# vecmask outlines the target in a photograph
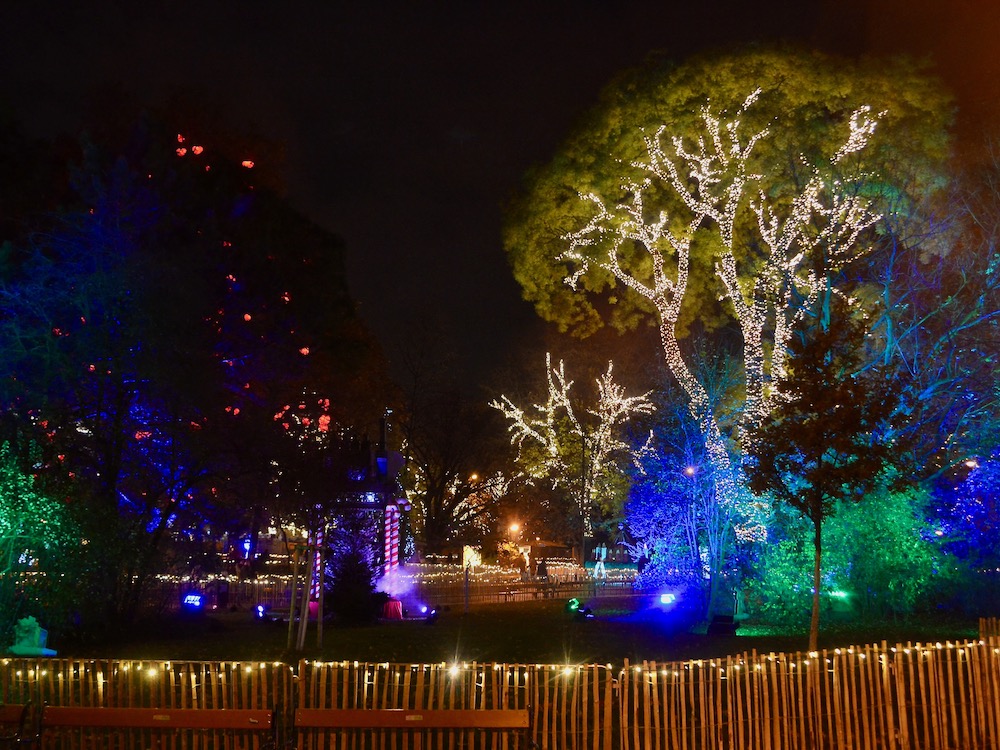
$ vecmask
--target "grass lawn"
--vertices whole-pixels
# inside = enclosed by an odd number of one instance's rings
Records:
[[[593,619],[579,620],[565,610],[565,601],[557,600],[477,606],[466,612],[459,608],[443,612],[436,622],[394,621],[359,627],[325,625],[322,649],[317,648],[315,624],[310,623],[305,650],[299,654],[286,651],[287,625],[254,620],[250,612],[211,612],[198,616],[170,616],[137,630],[118,642],[59,650],[59,656],[139,659],[296,661],[300,658],[405,663],[469,661],[531,664],[602,663],[621,665],[624,659],[670,661],[723,656],[756,649],[759,653],[806,650],[808,632],[783,633],[747,621],[734,636],[704,635],[704,626],[691,628],[674,613],[654,606],[648,598],[597,599]],[[939,623],[880,624],[866,628],[841,624],[821,629],[820,648],[872,643],[929,642],[978,638],[976,621]]]

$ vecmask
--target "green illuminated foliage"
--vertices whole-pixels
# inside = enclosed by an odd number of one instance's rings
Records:
[[[61,614],[59,605],[64,604],[66,581],[62,574],[66,567],[65,555],[80,544],[79,531],[64,506],[39,490],[33,477],[22,469],[9,444],[5,443],[0,448],[0,639],[6,638],[17,619],[28,614],[38,617],[49,626],[62,624],[51,620]]]
[[[933,602],[953,577],[949,572],[953,565],[941,548],[926,517],[930,504],[929,493],[917,487],[899,491],[881,484],[869,492],[860,503],[842,503],[825,528],[825,538],[829,552],[826,567],[835,573],[833,585],[851,592],[853,606],[859,614],[872,618],[904,618],[921,608],[924,600]]]
[[[929,494],[920,488],[894,489],[886,482],[872,487],[861,502],[838,502],[831,515],[824,520],[821,608],[824,617],[835,616],[868,620],[903,619],[917,612],[932,610],[949,586],[957,585],[955,560],[944,552],[926,516],[930,506]],[[799,627],[809,621],[814,561],[809,520],[780,513],[772,532],[774,541],[761,549],[758,570],[747,586],[747,595],[752,611],[768,620]]]

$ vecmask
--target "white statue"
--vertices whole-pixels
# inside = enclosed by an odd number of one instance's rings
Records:
[[[55,656],[57,651],[46,648],[47,631],[41,628],[36,619],[32,615],[18,621],[14,630],[15,643],[9,647],[9,652],[18,656]]]

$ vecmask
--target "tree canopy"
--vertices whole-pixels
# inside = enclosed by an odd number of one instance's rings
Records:
[[[943,186],[943,165],[949,154],[948,128],[952,115],[949,97],[922,66],[903,60],[869,59],[854,61],[794,50],[751,48],[737,54],[701,56],[677,66],[656,55],[643,67],[625,73],[605,88],[596,106],[564,143],[553,159],[529,173],[525,188],[509,207],[503,240],[516,279],[541,316],[580,336],[608,323],[627,329],[650,317],[649,303],[624,291],[608,273],[590,273],[580,282],[587,294],[577,294],[563,282],[573,271],[569,262],[561,259],[569,236],[590,220],[593,208],[578,197],[593,191],[611,204],[627,197],[629,182],[641,183],[645,175],[636,164],[647,158],[647,138],[666,125],[668,135],[692,142],[702,136],[700,113],[707,103],[714,112],[736,112],[751,91],[761,89],[758,103],[740,114],[745,133],[769,129],[768,137],[756,144],[751,167],[760,175],[759,189],[774,200],[786,200],[808,180],[810,165],[823,162],[841,146],[846,121],[859,106],[868,105],[883,114],[867,148],[850,164],[853,171],[874,177],[866,191],[899,210]],[[698,329],[724,326],[728,314],[718,302],[721,290],[713,277],[713,255],[718,241],[710,230],[694,238],[691,279],[680,322],[684,332],[698,321]],[[672,212],[678,205],[668,190],[652,192],[645,205]],[[754,250],[753,226],[744,223],[743,253]]]

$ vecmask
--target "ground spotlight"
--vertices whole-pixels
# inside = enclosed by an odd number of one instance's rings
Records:
[[[660,604],[667,606],[671,605],[676,602],[676,596],[672,593],[664,593],[660,595],[659,600]]]

